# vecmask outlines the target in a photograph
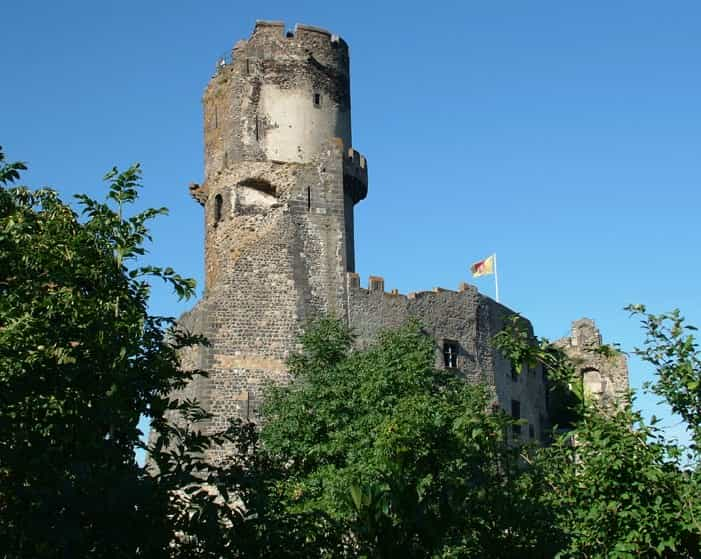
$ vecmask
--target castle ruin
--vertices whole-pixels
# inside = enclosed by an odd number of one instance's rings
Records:
[[[503,319],[514,312],[478,292],[474,286],[463,284],[456,290],[438,289],[407,294],[385,291],[382,277],[370,277],[365,288],[355,272],[354,209],[368,194],[368,161],[352,144],[349,60],[348,46],[341,38],[315,26],[299,25],[287,33],[282,22],[258,21],[250,38],[234,45],[231,58],[221,60],[204,93],[205,182],[191,185],[191,194],[205,209],[205,289],[201,301],[180,319],[181,325],[208,338],[212,346],[192,348],[183,355],[184,365],[209,371],[209,378],[197,378],[185,391],[214,415],[207,428],[225,428],[230,417],[255,419],[265,382],[287,382],[286,359],[298,348],[296,340],[302,325],[310,318],[330,314],[342,319],[355,331],[359,347],[370,343],[382,328],[395,327],[416,316],[436,342],[436,366],[449,368],[467,380],[492,386],[500,407],[528,422],[520,436],[540,439],[549,422],[544,372],[537,368],[516,375],[510,363],[491,347],[490,340],[501,328]],[[612,377],[599,362],[594,368],[612,386],[627,386],[627,371]]]

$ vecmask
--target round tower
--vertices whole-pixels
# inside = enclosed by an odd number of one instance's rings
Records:
[[[316,27],[297,25],[293,32],[286,32],[282,22],[258,21],[250,38],[238,42],[233,49],[230,61],[220,59],[217,69],[204,94],[205,138],[205,173],[207,180],[235,161],[273,161],[307,163],[317,154],[322,144],[332,138],[341,138],[346,149],[351,146],[351,124],[348,47],[342,39]]]
[[[287,33],[283,23],[258,21],[250,38],[237,43],[230,58],[220,60],[204,94],[205,182],[191,186],[191,193],[205,209],[205,294],[196,307],[179,321],[185,327],[206,336],[212,345],[188,358],[193,367],[209,371],[209,377],[192,384],[191,391],[213,415],[212,428],[226,427],[230,417],[255,417],[265,383],[286,381],[286,360],[295,349],[300,328],[309,318],[326,314],[348,318],[347,272],[354,270],[353,206],[367,195],[367,160],[351,147],[351,125],[348,47],[344,41],[324,30],[300,24]]]
[[[309,213],[322,212],[329,218],[337,212],[323,207],[322,198],[340,185],[344,231],[340,240],[344,271],[354,271],[354,206],[367,193],[367,167],[365,158],[351,148],[351,121],[348,47],[345,41],[323,29],[299,24],[289,33],[282,22],[258,21],[250,38],[238,42],[232,50],[231,57],[220,60],[204,94],[205,182],[202,187],[195,185],[193,195],[205,208],[205,289],[209,290],[222,280],[227,269],[231,270],[241,252],[271,226],[276,215],[300,201]],[[331,164],[319,164],[320,158],[328,156],[330,141],[342,164],[341,177],[320,179]],[[311,173],[314,177],[299,185],[300,176]]]

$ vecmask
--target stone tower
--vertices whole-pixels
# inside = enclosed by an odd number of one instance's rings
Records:
[[[293,349],[300,325],[311,316],[326,313],[347,318],[348,306],[346,275],[354,270],[353,206],[367,194],[367,166],[365,158],[351,148],[351,115],[348,47],[342,39],[318,28],[298,24],[292,32],[286,32],[282,22],[258,21],[250,38],[236,43],[230,60],[221,60],[204,93],[205,182],[191,185],[191,193],[205,210],[205,291],[202,300],[179,322],[210,339],[211,348],[199,349],[185,356],[186,364],[210,371],[210,377],[193,383],[187,390],[215,415],[212,428],[224,427],[229,416],[254,417],[264,381],[285,380],[285,360]]]

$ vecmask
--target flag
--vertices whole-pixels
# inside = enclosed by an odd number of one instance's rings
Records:
[[[473,264],[470,268],[473,277],[478,277],[486,275],[494,274],[494,263],[495,257],[496,256],[492,255],[484,259]]]

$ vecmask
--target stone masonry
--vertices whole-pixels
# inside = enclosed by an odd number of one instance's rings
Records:
[[[612,348],[607,352],[600,351],[602,347],[602,337],[593,320],[586,318],[582,318],[572,323],[571,335],[556,341],[555,345],[561,347],[570,358],[575,366],[586,393],[605,410],[610,410],[627,399],[628,381],[628,374],[627,361],[624,354]]]
[[[300,328],[309,318],[330,314],[345,320],[356,332],[361,347],[371,342],[381,328],[398,326],[411,317],[417,317],[436,340],[436,366],[449,367],[468,381],[482,381],[493,387],[498,404],[529,422],[522,437],[539,437],[548,422],[544,378],[540,369],[513,375],[511,364],[493,350],[489,342],[511,311],[464,283],[457,292],[442,289],[405,295],[385,292],[382,277],[370,277],[368,289],[362,288],[355,270],[354,231],[354,206],[368,195],[368,161],[352,147],[349,58],[346,42],[324,30],[299,24],[289,33],[281,22],[258,21],[250,38],[236,43],[230,60],[221,60],[204,93],[205,182],[189,186],[193,198],[203,206],[205,219],[205,291],[202,299],[178,321],[183,327],[208,337],[211,347],[190,349],[183,354],[183,366],[208,370],[209,378],[197,378],[184,392],[184,397],[194,397],[215,416],[204,429],[222,429],[233,416],[255,420],[264,383],[289,381],[284,362],[295,349]],[[612,376],[616,394],[627,387],[627,372]]]

